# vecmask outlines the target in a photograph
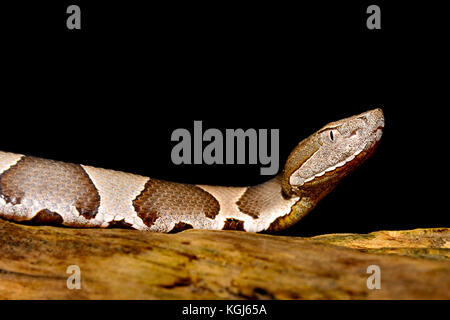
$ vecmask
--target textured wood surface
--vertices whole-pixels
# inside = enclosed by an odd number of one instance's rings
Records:
[[[399,231],[382,231],[369,234],[333,234],[307,238],[245,233],[237,231],[207,231],[189,230],[176,234],[161,234],[121,229],[76,229],[22,225],[0,220],[0,299],[450,299],[450,229],[446,228]],[[378,265],[381,270],[381,290],[368,290],[366,283],[368,277],[367,270],[368,265]],[[81,271],[81,290],[68,290],[66,283],[69,276],[66,272],[69,265],[78,265]]]

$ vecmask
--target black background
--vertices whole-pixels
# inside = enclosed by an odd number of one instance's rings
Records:
[[[239,3],[221,2],[169,3],[154,5],[128,1],[78,1],[17,2],[2,7],[2,55],[1,150],[131,172],[156,178],[188,183],[230,185],[248,185],[266,181],[268,177],[259,175],[259,165],[175,165],[170,162],[171,132],[178,127],[192,129],[194,120],[203,120],[203,128],[280,128],[280,171],[289,153],[297,143],[327,123],[380,106],[385,112],[386,126],[380,146],[372,157],[319,204],[313,212],[296,225],[280,234],[304,236],[336,232],[368,232],[385,229],[403,229],[447,226],[446,211],[440,207],[447,189],[446,151],[448,144],[445,121],[448,98],[444,96],[448,88],[448,51],[445,47],[448,35],[443,28],[442,9],[434,5],[403,3],[330,1],[311,4]],[[82,30],[66,30],[66,9],[69,4],[78,4],[81,8]],[[382,30],[366,29],[366,7],[377,3],[381,8]]]

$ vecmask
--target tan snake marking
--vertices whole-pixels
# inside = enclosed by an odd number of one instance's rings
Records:
[[[252,187],[232,187],[183,184],[159,180],[127,173],[43,159],[11,153],[0,152],[0,217],[20,222],[29,221],[38,224],[49,224],[76,227],[99,227],[120,226],[158,232],[174,232],[186,229],[240,230],[252,232],[281,230],[294,224],[304,216],[347,175],[372,154],[381,137],[384,126],[384,117],[381,109],[375,109],[361,114],[328,124],[298,144],[288,158],[282,173],[267,182]]]

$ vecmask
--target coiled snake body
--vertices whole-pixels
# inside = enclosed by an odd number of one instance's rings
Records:
[[[313,209],[318,202],[335,187],[340,180],[371,155],[380,140],[384,126],[384,117],[381,109],[376,109],[352,117],[328,124],[298,144],[289,156],[282,173],[265,183],[249,187],[231,187],[184,184],[164,181],[127,173],[49,160],[12,153],[0,152],[0,217],[19,222],[25,221],[40,224],[61,225],[75,227],[100,227],[119,226],[142,230],[161,232],[181,231],[188,228],[222,230],[240,230],[252,232],[281,230],[295,223]]]

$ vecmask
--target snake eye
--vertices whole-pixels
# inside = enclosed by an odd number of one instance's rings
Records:
[[[330,140],[333,141],[334,141],[334,137],[333,132],[334,131],[330,130]]]

